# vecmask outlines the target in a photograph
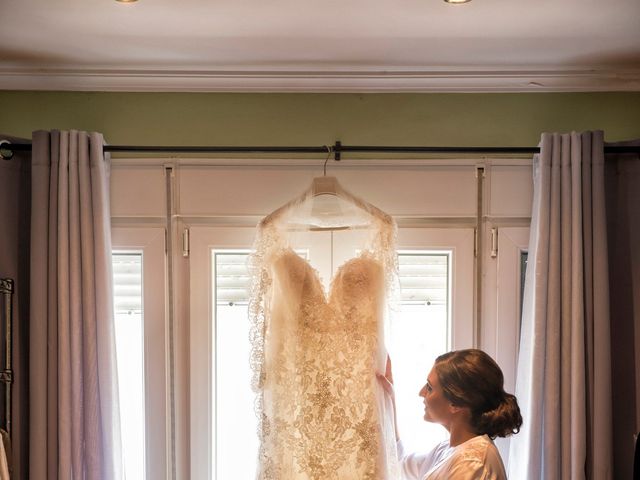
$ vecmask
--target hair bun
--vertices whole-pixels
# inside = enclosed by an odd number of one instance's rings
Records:
[[[505,437],[519,432],[522,422],[522,418],[516,397],[503,391],[502,398],[497,407],[491,410],[475,415],[475,425],[478,429],[478,433],[487,435],[493,439],[497,437]]]

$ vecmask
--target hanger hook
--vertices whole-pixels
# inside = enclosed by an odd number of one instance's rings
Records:
[[[331,146],[327,146],[325,145],[328,154],[325,160],[323,168],[323,176],[326,176],[327,163],[331,156],[332,152],[332,148]]]

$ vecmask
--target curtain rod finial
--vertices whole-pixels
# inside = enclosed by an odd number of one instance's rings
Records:
[[[0,140],[0,157],[5,160],[10,160],[13,156],[14,154],[12,150],[2,146],[5,145],[10,145],[11,143],[10,141],[6,140]]]

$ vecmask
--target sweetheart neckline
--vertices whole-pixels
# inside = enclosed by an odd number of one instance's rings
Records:
[[[305,258],[300,255],[291,247],[286,247],[280,257],[284,256],[287,253],[292,254],[300,260],[312,273],[314,279],[319,285],[324,303],[327,305],[331,304],[331,299],[333,295],[333,288],[335,281],[339,276],[344,268],[349,264],[355,261],[366,259],[375,262],[378,266],[382,266],[380,262],[372,256],[372,252],[366,249],[361,250],[361,253],[353,257],[346,260],[337,267],[334,274],[330,280],[327,291],[323,282],[322,276],[316,268]]]

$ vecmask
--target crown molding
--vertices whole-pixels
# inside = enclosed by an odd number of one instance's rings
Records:
[[[227,70],[180,70],[98,69],[16,68],[0,67],[0,90],[83,91],[174,92],[360,92],[576,92],[613,91],[640,91],[640,68],[626,68],[508,69],[474,70],[469,68],[427,69],[397,68],[393,69],[311,70],[261,70],[257,69]]]

